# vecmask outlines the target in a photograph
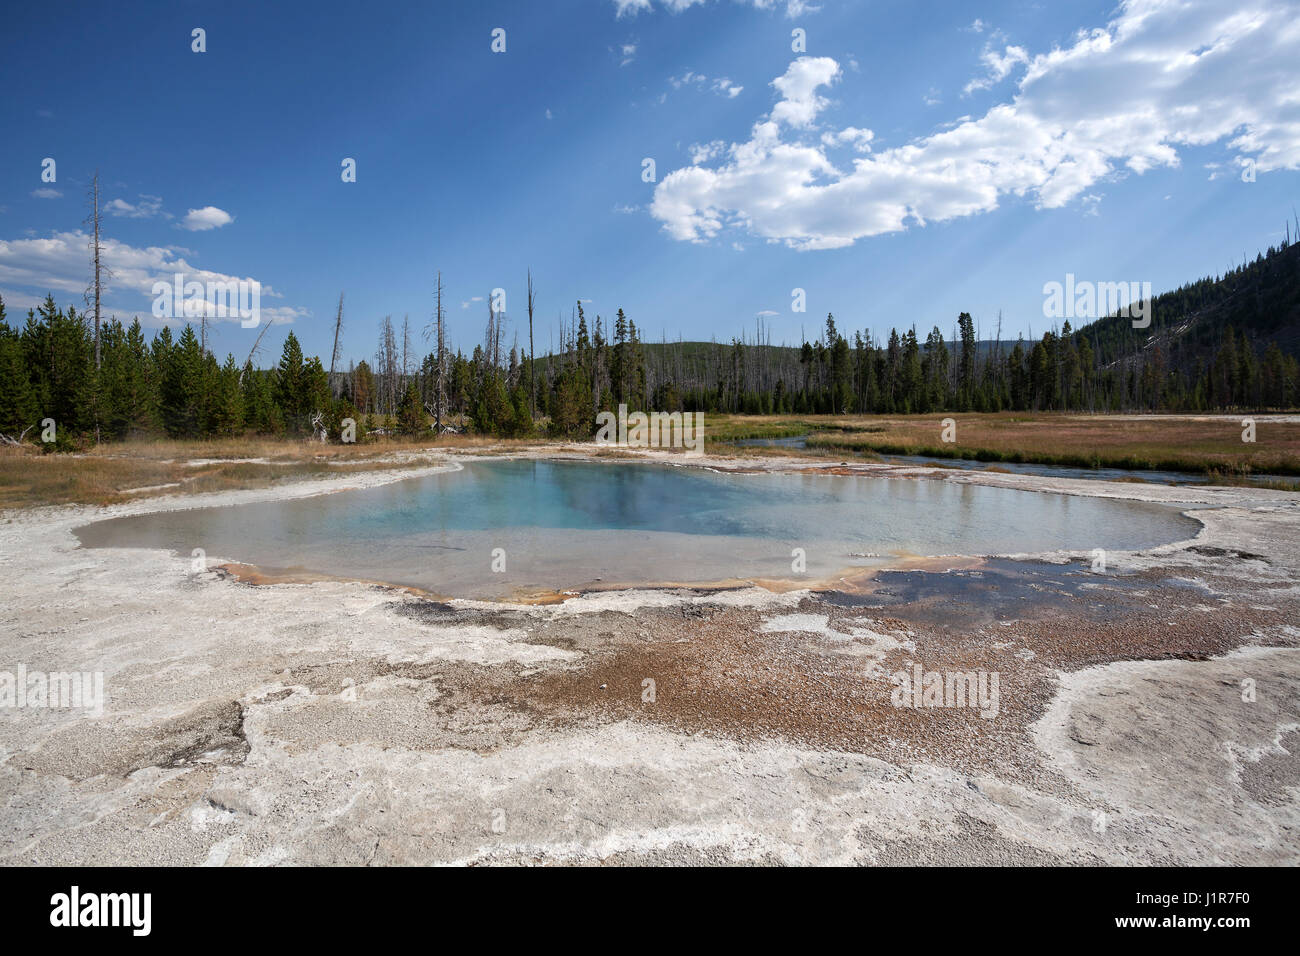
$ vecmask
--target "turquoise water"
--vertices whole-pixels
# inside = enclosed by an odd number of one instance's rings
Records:
[[[311,573],[408,585],[447,596],[504,597],[522,590],[671,582],[695,583],[767,578],[798,580],[823,578],[848,568],[891,565],[911,556],[1140,548],[1190,537],[1198,526],[1167,505],[1033,493],[936,481],[799,474],[721,474],[694,467],[518,460],[470,462],[458,471],[306,499],[171,512],[112,519],[77,529],[83,546],[165,548],[186,556],[199,547],[211,561],[239,561],[272,573]],[[795,547],[804,550],[806,574],[791,569]]]

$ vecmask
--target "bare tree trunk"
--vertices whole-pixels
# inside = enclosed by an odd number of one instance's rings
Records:
[[[535,293],[530,268],[527,275],[527,306],[529,325],[529,397],[530,419],[535,419],[535,389],[534,385],[535,363],[535,354],[533,346],[533,334]]]
[[[390,316],[385,316],[381,323],[379,346],[376,355],[376,388],[382,400],[381,414],[391,415],[395,407],[397,359],[397,346]]]
[[[246,361],[245,367],[249,366],[252,362],[260,346],[262,339],[271,326],[269,322],[264,324],[261,331],[258,335]],[[240,384],[243,382],[244,369],[241,368],[240,377]]]
[[[489,306],[489,317],[485,335],[483,362],[483,367],[480,371],[480,374],[486,375],[489,369],[495,368],[496,317],[491,295],[487,299]]]
[[[409,314],[405,314],[403,320],[401,350],[401,375],[398,390],[399,402],[404,399],[407,387],[407,381],[411,375],[411,371],[409,359],[410,349],[410,335]]]
[[[443,287],[440,270],[437,277],[436,296],[436,375],[437,389],[435,401],[436,405],[435,419],[436,433],[441,433],[443,415],[447,400],[446,389],[446,362],[447,358],[444,313],[442,303]]]
[[[98,171],[96,171],[92,180],[90,221],[93,231],[92,245],[93,251],[94,285],[94,331],[95,363],[97,371],[101,365],[101,244],[100,240],[101,226],[101,217],[99,207],[99,184]]]
[[[387,370],[388,412],[389,416],[395,414],[397,406],[397,346],[395,334],[390,317],[386,317],[385,328],[385,355]]]
[[[329,377],[331,392],[337,397],[338,393],[335,389],[334,381],[336,367],[340,354],[341,331],[343,322],[343,305],[344,295],[341,291],[337,312]]]
[[[437,274],[435,293],[435,315],[433,321],[424,327],[422,335],[426,342],[432,333],[435,337],[434,398],[434,407],[432,411],[435,420],[434,427],[435,436],[442,433],[442,421],[447,402],[446,389],[446,366],[447,354],[445,328],[445,317],[442,304],[443,287],[440,270]]]
[[[501,366],[501,339],[504,326],[505,314],[502,309],[496,313],[496,320],[494,326],[493,349],[493,368],[498,370]]]

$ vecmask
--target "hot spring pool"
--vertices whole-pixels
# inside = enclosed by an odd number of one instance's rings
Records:
[[[380,486],[301,499],[147,514],[99,521],[76,530],[84,548],[164,548],[186,556],[201,547],[209,560],[251,564],[267,575],[324,576],[387,582],[452,597],[503,598],[530,592],[632,584],[708,583],[753,579],[816,582],[847,568],[897,565],[911,557],[1150,547],[1193,536],[1199,526],[1170,505],[1021,491],[940,481],[795,473],[728,474],[668,465],[516,460],[471,461],[459,470]],[[792,571],[793,549],[803,549],[807,573]]]

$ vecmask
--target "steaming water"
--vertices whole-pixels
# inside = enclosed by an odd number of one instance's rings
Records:
[[[1192,536],[1198,526],[1171,506],[963,485],[939,481],[795,474],[730,475],[670,466],[516,460],[471,462],[461,470],[365,489],[296,500],[188,510],[110,519],[76,530],[84,547],[163,548],[185,556],[202,547],[210,562],[238,561],[273,575],[310,574],[388,582],[455,597],[499,598],[526,591],[669,582],[703,583],[755,578],[805,580],[825,577],[846,568],[897,565],[908,556],[1143,548]],[[807,574],[795,575],[791,569],[793,548],[806,551]],[[493,572],[494,549],[503,549],[505,572]]]

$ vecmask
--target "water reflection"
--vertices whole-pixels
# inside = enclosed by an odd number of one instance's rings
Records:
[[[161,547],[183,554],[202,546],[213,560],[234,560],[270,569],[302,568],[329,575],[387,581],[454,595],[498,596],[520,587],[552,588],[584,585],[598,579],[625,583],[791,577],[790,549],[806,549],[809,579],[855,565],[887,563],[904,555],[1017,553],[1062,549],[1137,549],[1189,537],[1197,526],[1168,505],[1063,496],[939,481],[785,473],[738,475],[667,466],[523,460],[471,462],[461,471],[305,499],[144,515],[99,522],[77,530],[84,547]],[[507,551],[506,572],[492,574],[489,557],[496,547]]]

